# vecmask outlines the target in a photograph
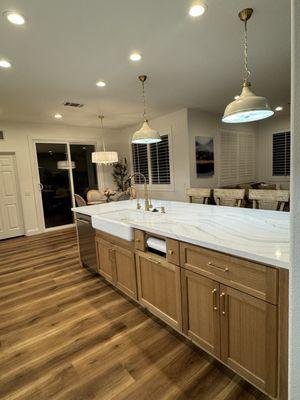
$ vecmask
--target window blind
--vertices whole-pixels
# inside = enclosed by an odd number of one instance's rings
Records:
[[[170,184],[170,171],[169,148],[169,144],[168,135],[161,136],[162,142],[150,144],[150,150],[151,172],[151,178],[152,184]]]
[[[134,144],[133,142],[132,147],[133,169],[134,173],[138,172],[143,174],[146,178],[147,179],[147,183],[149,183],[149,177],[148,156],[148,152],[147,145],[145,144]],[[134,177],[136,184],[140,184],[144,183],[142,177],[138,176]]]
[[[229,185],[249,182],[255,180],[255,136],[253,133],[227,132],[221,132],[221,145],[220,168],[220,185],[224,186]]]
[[[165,185],[171,184],[170,157],[169,144],[169,135],[161,135],[162,142],[150,144],[132,144],[132,150],[133,172],[139,172],[146,176],[147,182],[153,185]],[[136,177],[134,181],[138,184],[142,184],[144,180],[140,177]]]
[[[273,170],[273,176],[290,176],[290,132],[283,132],[281,133],[277,133],[273,134],[273,160],[272,164]]]

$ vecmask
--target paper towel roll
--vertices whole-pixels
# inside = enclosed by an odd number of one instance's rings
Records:
[[[166,241],[164,240],[153,237],[149,237],[147,240],[147,245],[148,247],[159,251],[163,253],[166,253]]]

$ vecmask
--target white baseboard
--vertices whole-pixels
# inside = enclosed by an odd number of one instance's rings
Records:
[[[34,229],[26,230],[25,235],[28,236],[36,235],[42,233],[42,231],[40,229],[36,228]]]

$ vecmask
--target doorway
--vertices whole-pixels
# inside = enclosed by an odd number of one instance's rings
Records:
[[[0,153],[0,240],[14,237],[24,235],[25,232],[23,218],[22,205],[19,187],[18,180],[15,156],[14,154],[4,153]]]
[[[35,142],[38,166],[39,180],[44,223],[44,229],[67,226],[74,223],[72,209],[75,205],[74,193],[78,194],[85,198],[88,190],[98,188],[98,184],[96,166],[91,161],[91,154],[95,149],[95,145],[87,144]]]

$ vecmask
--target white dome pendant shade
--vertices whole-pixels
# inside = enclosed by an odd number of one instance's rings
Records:
[[[132,138],[132,143],[141,144],[145,144],[156,143],[161,141],[161,138],[159,132],[150,128],[148,122],[148,120],[144,120],[143,124],[141,129],[135,132]]]
[[[107,166],[108,165],[112,165],[118,162],[118,153],[114,151],[106,151],[105,146],[103,135],[102,134],[103,151],[93,152],[92,155],[92,162],[95,163]],[[98,117],[101,121],[101,127],[103,131],[103,121],[104,115],[99,115]]]
[[[243,123],[261,120],[271,116],[275,113],[271,108],[266,98],[255,95],[250,89],[250,83],[248,83],[243,86],[242,92],[238,99],[228,104],[226,108],[223,116],[222,121],[226,123]]]
[[[272,116],[274,113],[265,97],[256,96],[250,89],[251,84],[249,83],[250,72],[248,68],[248,49],[247,22],[251,17],[253,12],[253,8],[247,8],[238,13],[240,20],[244,22],[244,79],[242,92],[240,96],[226,107],[222,120],[225,123],[243,123],[261,120]]]
[[[145,92],[145,88],[144,84],[148,76],[144,75],[140,75],[138,78],[142,84],[142,92],[144,107],[143,115],[144,121],[142,126],[140,130],[136,131],[133,135],[132,139],[132,143],[139,144],[146,144],[157,143],[161,141],[162,140],[160,136],[159,132],[151,128],[150,128],[147,117],[146,116],[146,107]]]

